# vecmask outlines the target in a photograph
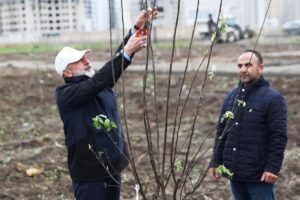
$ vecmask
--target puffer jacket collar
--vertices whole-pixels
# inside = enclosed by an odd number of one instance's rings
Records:
[[[64,77],[65,84],[66,83],[78,83],[82,81],[84,81],[89,79],[89,77],[85,75],[79,75],[81,76],[66,77]]]
[[[260,76],[258,80],[248,87],[247,87],[243,84],[242,83],[242,88],[243,88],[247,91],[249,91],[262,86],[267,86],[271,84],[266,80],[265,80],[263,76]]]

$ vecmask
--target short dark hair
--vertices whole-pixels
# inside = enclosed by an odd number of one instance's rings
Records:
[[[256,51],[257,50],[248,49],[244,51],[244,53],[248,53],[249,52],[254,54],[258,59],[259,64],[263,64],[263,58],[260,52]]]

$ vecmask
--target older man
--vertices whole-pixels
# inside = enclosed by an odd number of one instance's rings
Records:
[[[57,73],[64,79],[65,84],[56,88],[56,99],[61,119],[63,123],[65,136],[65,141],[68,153],[68,164],[69,170],[73,183],[74,193],[77,200],[116,200],[120,198],[121,171],[127,166],[129,160],[123,135],[119,116],[117,108],[117,103],[115,94],[112,88],[122,73],[129,65],[134,54],[145,47],[147,36],[138,36],[134,33],[139,30],[132,29],[124,39],[124,49],[121,44],[113,58],[104,65],[102,69],[96,72],[91,68],[87,53],[91,50],[79,51],[75,49],[68,47],[63,48],[57,55],[55,59],[55,66]],[[135,29],[143,29],[147,21],[151,20],[152,16],[157,15],[157,10],[153,10],[141,10],[138,16],[135,25]],[[100,115],[105,124],[114,124],[106,130],[105,126],[99,128],[95,127],[92,119]]]
[[[287,110],[286,103],[282,95],[277,91],[264,79],[263,74],[264,67],[262,55],[258,51],[248,50],[239,56],[237,67],[238,75],[240,82],[239,86],[229,93],[224,101],[220,119],[218,125],[214,153],[209,173],[214,180],[218,180],[220,176],[216,168],[223,165],[230,171],[226,174],[231,176],[230,181],[233,195],[235,200],[270,200],[275,199],[274,194],[274,183],[277,181],[279,172],[283,161],[285,148],[287,143]]]

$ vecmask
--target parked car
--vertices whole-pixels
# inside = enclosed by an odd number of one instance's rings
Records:
[[[284,32],[288,34],[289,35],[299,35],[300,33],[300,20],[295,20],[287,22],[283,25],[283,28]]]

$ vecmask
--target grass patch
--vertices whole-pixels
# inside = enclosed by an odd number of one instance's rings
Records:
[[[296,38],[294,43],[297,45],[300,45],[300,38]]]
[[[170,40],[161,40],[163,41],[159,41],[156,43],[152,42],[152,44],[154,48],[167,49],[172,49],[173,45],[172,41]],[[190,40],[176,40],[176,42],[175,47],[178,48],[188,48],[190,44]],[[193,47],[201,47],[201,41],[197,40],[194,40],[193,43]]]
[[[110,49],[110,43],[108,42],[98,43],[100,42],[95,42],[93,43],[86,43],[54,44],[47,44],[43,43],[39,44],[22,44],[8,45],[4,45],[0,46],[0,54],[7,54],[28,53],[50,53],[57,52],[65,46],[69,46],[78,49],[84,49],[101,50]],[[154,48],[167,49],[172,49],[173,45],[173,44],[171,40],[161,40],[163,41],[159,41],[156,43],[152,42]],[[177,40],[176,43],[176,48],[188,48],[189,46],[190,41],[188,40]],[[199,47],[201,46],[201,42],[199,41],[194,41],[193,43],[193,47]],[[114,42],[113,45],[113,50],[114,50],[118,47],[119,43],[118,44]]]
[[[55,44],[22,44],[10,45],[0,46],[0,54],[7,54],[26,53],[49,53],[56,52],[63,48],[65,46],[69,46],[78,49],[90,49],[95,50],[108,49],[110,48],[109,43],[85,43],[83,44],[63,44],[59,45]]]

